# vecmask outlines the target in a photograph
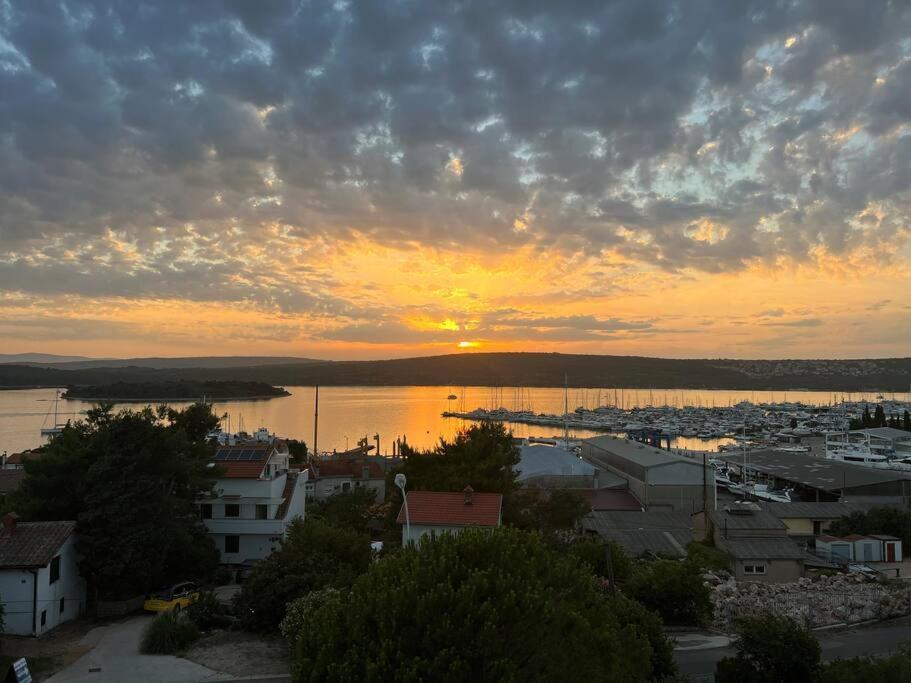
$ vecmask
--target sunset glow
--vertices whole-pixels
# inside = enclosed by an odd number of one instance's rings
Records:
[[[911,354],[911,88],[910,19],[896,7],[843,21],[822,5],[756,14],[642,9],[632,1],[611,10],[571,3],[521,11],[508,3],[487,5],[477,16],[410,5],[366,8],[357,3],[318,3],[297,14],[240,3],[209,11],[148,3],[142,11],[101,13],[79,2],[43,13],[30,2],[10,8],[0,30],[0,81],[14,96],[0,114],[0,351],[116,356],[257,354],[352,359],[483,351],[551,351],[686,357],[897,357]],[[62,36],[38,44],[37,35]]]

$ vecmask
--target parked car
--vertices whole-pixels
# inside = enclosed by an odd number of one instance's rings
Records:
[[[193,582],[181,582],[170,588],[154,593],[144,601],[143,610],[151,612],[179,612],[199,599],[199,590]]]

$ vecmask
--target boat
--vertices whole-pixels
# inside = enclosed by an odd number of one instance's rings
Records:
[[[60,391],[58,389],[55,393],[54,408],[54,420],[52,426],[43,426],[39,429],[42,436],[49,437],[59,435],[63,430],[66,425],[58,423],[58,403],[60,395]],[[45,418],[45,424],[50,414],[50,410]]]

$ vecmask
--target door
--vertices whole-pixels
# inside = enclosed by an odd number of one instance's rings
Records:
[[[886,555],[887,553],[886,562],[895,562],[895,544],[891,542],[886,542],[885,547],[886,545]]]
[[[872,561],[873,557],[873,551],[872,544],[868,543],[863,543],[863,557],[864,561]]]

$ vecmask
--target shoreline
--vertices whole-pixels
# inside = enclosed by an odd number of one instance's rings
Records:
[[[190,403],[199,401],[201,397],[184,397],[158,398],[154,397],[146,398],[102,397],[74,397],[61,395],[60,399],[71,401],[94,402],[131,403],[164,403],[175,402]],[[205,397],[208,403],[235,401],[257,401],[275,399],[288,397],[292,393],[286,392],[282,394],[235,397]],[[34,387],[37,388],[48,388],[46,387]]]

